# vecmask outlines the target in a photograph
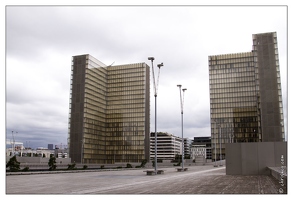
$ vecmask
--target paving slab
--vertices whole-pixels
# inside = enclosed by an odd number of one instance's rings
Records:
[[[225,167],[214,167],[210,164],[205,166],[189,166],[187,171],[177,172],[176,168],[163,168],[160,170],[165,170],[164,174],[149,176],[144,172],[147,169],[140,169],[113,171],[94,171],[79,173],[38,174],[24,175],[12,175],[6,176],[6,194],[287,194],[287,189],[282,187],[274,177],[263,175],[248,176],[236,175],[226,175],[226,171]]]

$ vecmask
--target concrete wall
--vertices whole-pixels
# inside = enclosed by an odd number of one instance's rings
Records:
[[[270,175],[270,170],[266,167],[279,167],[283,165],[287,166],[287,142],[262,142],[258,143],[232,143],[226,144],[226,175],[250,175],[261,174]],[[284,159],[284,163],[282,163],[281,159],[282,155]]]
[[[44,164],[42,163],[47,164],[49,162],[49,158],[37,157],[22,157],[16,156],[18,162],[20,162],[22,164],[30,163],[37,164]],[[56,158],[56,163],[61,164],[66,164],[66,165],[71,163],[71,158]],[[6,161],[7,163],[12,156],[7,156],[6,159]]]
[[[226,150],[225,148],[226,154],[226,174],[242,174],[242,170],[241,155],[241,143],[228,143],[230,144],[226,144]]]

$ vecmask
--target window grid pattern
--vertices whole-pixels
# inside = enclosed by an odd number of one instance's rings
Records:
[[[274,32],[270,33],[256,34],[252,35],[253,43],[253,48],[251,52],[210,56],[209,57],[210,113],[211,121],[211,131],[213,151],[213,159],[219,159],[220,154],[219,149],[221,143],[221,147],[222,158],[225,159],[225,143],[238,142],[251,142],[284,141],[284,124],[279,61],[278,55],[277,34]]]
[[[72,78],[71,85],[71,90],[69,126],[69,130],[68,143],[73,161],[87,163],[101,163],[130,162],[140,162],[144,159],[148,159],[149,153],[149,80],[149,67],[144,63],[114,66],[106,66],[96,59],[89,55],[74,56],[72,64],[72,77],[77,77],[80,79]],[[78,105],[79,112],[75,109],[77,101]],[[77,123],[79,130],[75,127]],[[77,90],[79,93],[73,92]]]
[[[217,159],[219,159],[220,147],[221,142],[221,150],[223,160],[225,155],[225,143],[236,142],[257,142],[259,137],[258,134],[258,123],[256,91],[254,59],[253,54],[249,51],[244,53],[210,56],[209,57],[209,70],[210,92],[210,105],[211,127],[211,139],[213,147],[216,148],[217,155]],[[213,149],[213,160],[215,157],[215,149]]]

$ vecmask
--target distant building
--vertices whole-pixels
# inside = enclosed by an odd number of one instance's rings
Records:
[[[90,55],[83,55],[73,56],[71,70],[71,89],[69,123],[69,132],[68,141],[69,155],[73,162],[81,163],[100,163],[109,164],[117,162],[140,162],[145,159],[149,160],[149,152],[150,102],[150,78],[149,67],[146,63],[141,63],[107,66]]]
[[[48,144],[48,150],[53,150],[54,149],[54,145],[52,144]]]
[[[284,141],[284,126],[280,71],[278,51],[277,38],[276,32],[269,33],[253,34],[252,37],[253,43],[251,52],[247,52],[221,55],[213,55],[208,57],[209,63],[210,106],[211,128],[211,133],[213,148],[213,157],[219,159],[221,154],[223,160],[225,157],[225,143],[258,142],[267,142]]]
[[[174,160],[176,155],[182,155],[182,139],[181,137],[175,136],[169,133],[159,132],[157,132],[157,160]],[[151,160],[154,160],[155,156],[155,133],[151,131],[150,142],[150,156]],[[189,146],[188,144],[189,140],[185,138],[182,138],[184,139],[184,143],[185,155],[189,154]]]
[[[55,149],[55,153],[54,151],[55,157],[60,158],[69,158],[68,153],[68,149]]]
[[[25,148],[17,150],[18,151],[14,151],[10,148],[7,148],[6,151],[6,156],[11,156],[16,155],[20,157],[40,157],[49,158],[52,153],[53,155],[54,151],[43,148],[38,148],[34,150],[32,149],[25,149]]]
[[[190,156],[191,152],[189,151],[191,150],[190,147],[191,149],[192,140],[188,138],[183,138],[184,142],[184,155],[185,157]]]
[[[204,158],[208,159],[212,159],[211,139],[211,138],[212,137],[194,137],[194,140],[192,141],[191,148],[191,159],[195,159],[195,157],[203,156]]]

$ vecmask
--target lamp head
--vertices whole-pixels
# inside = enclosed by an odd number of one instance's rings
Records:
[[[159,68],[163,66],[163,63],[159,64],[156,66],[159,67]]]
[[[187,90],[185,87],[184,89],[182,89],[183,92]]]
[[[182,85],[178,84],[180,85],[177,85],[177,87],[181,88]]]
[[[147,59],[152,61],[156,58],[152,57],[148,57],[149,58]]]

